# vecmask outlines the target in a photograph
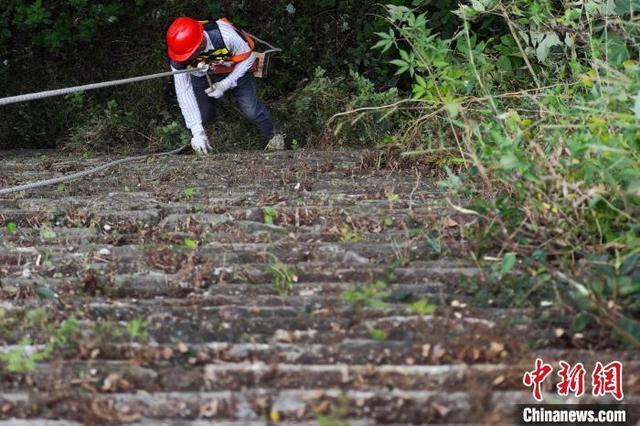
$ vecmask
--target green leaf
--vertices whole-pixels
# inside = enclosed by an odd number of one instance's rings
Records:
[[[620,271],[622,275],[627,275],[631,274],[638,265],[638,260],[640,260],[640,253],[633,253],[625,258],[625,259],[621,266]]]
[[[273,224],[274,220],[277,216],[277,211],[272,207],[264,207],[263,209],[264,223],[267,224]]]
[[[515,253],[508,253],[504,256],[502,264],[502,272],[503,274],[507,273],[512,270],[515,265],[517,260],[516,255]]]
[[[194,196],[195,192],[194,188],[190,187],[188,187],[184,189],[184,194],[186,198],[191,198]]]
[[[506,72],[512,71],[512,68],[511,63],[508,57],[503,55],[501,56],[500,56],[496,64],[497,68],[501,71]]]
[[[620,285],[619,290],[620,295],[625,296],[630,296],[634,294],[640,293],[640,281],[637,281],[633,282],[629,280]]]
[[[184,246],[189,249],[194,249],[198,246],[199,242],[195,240],[191,239],[186,239],[184,242]]]
[[[540,62],[544,62],[547,58],[550,52],[550,49],[555,46],[562,45],[562,43],[557,35],[552,32],[548,32],[542,40],[538,45],[536,49],[536,56]]]
[[[503,169],[507,170],[511,170],[516,168],[520,165],[518,158],[513,153],[509,153],[501,157],[500,162],[500,167]]]
[[[432,236],[428,236],[427,241],[431,249],[434,253],[438,255],[442,254],[442,247],[440,242],[439,239],[433,238]]]
[[[379,41],[371,47],[371,50],[383,49],[382,52],[383,53],[391,47],[391,42],[388,40],[381,40]]]
[[[637,321],[627,317],[623,317],[623,318],[619,320],[617,325],[635,340],[634,344],[638,345],[640,341],[640,323]]]
[[[390,63],[397,66],[398,70],[396,71],[396,75],[398,75],[402,74],[408,70],[409,70],[409,64],[406,62],[400,59],[397,59],[390,61]]]
[[[34,289],[35,294],[42,300],[48,300],[55,299],[58,297],[57,295],[54,291],[47,287],[43,286],[38,286],[34,287]]]
[[[436,304],[430,304],[427,299],[423,298],[413,303],[409,307],[409,312],[413,314],[420,315],[433,315],[436,309]]]
[[[40,235],[41,239],[46,240],[50,240],[54,239],[58,236],[57,235],[52,229],[47,227],[44,227],[40,229]]]
[[[624,39],[612,32],[608,35],[607,46],[607,51],[609,63],[614,67],[618,67],[622,65],[624,61],[628,60],[631,56],[627,47],[627,43]]]
[[[585,330],[589,324],[591,320],[591,316],[587,313],[583,312],[578,314],[574,317],[572,324],[572,327],[573,331],[577,333]]]
[[[591,289],[596,295],[601,296],[603,295],[604,289],[604,283],[601,281],[593,281],[595,282],[591,283]]]
[[[381,329],[371,328],[369,331],[371,338],[376,341],[384,341],[388,338],[388,333],[385,331]]]
[[[477,0],[471,0],[471,4],[473,8],[475,11],[481,13],[486,11],[484,4],[481,1]]]
[[[456,118],[460,112],[461,106],[459,103],[455,102],[451,102],[446,105],[447,109],[452,118]]]
[[[11,222],[6,225],[6,230],[11,234],[13,234],[17,232],[17,228],[18,228],[16,224],[12,222]]]

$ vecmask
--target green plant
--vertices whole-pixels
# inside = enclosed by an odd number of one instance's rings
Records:
[[[176,120],[172,120],[172,121],[162,126],[158,127],[157,132],[157,136],[162,142],[164,148],[176,148],[189,143],[191,136],[189,132]]]
[[[44,2],[40,0],[25,3],[11,0],[3,4],[3,17],[12,17],[13,30],[25,37],[27,37],[34,47],[48,49],[52,51],[67,45],[88,43],[102,28],[114,25],[119,22],[120,18],[135,10],[134,6],[141,6],[143,1],[137,1],[128,7],[118,2],[104,1],[89,2],[85,0],[74,0],[63,5],[58,2]],[[6,27],[0,26],[3,31],[0,34],[0,45],[7,43],[11,34]],[[72,27],[76,31],[69,31]],[[6,25],[4,21],[0,23]]]
[[[376,341],[383,341],[387,340],[388,336],[387,332],[381,329],[373,328],[369,328],[369,333],[372,339]]]
[[[75,318],[71,317],[61,322],[58,328],[50,327],[50,334],[54,343],[55,347],[64,347],[72,343],[76,343],[76,338],[80,331],[80,324]]]
[[[275,255],[269,253],[270,260],[266,270],[267,273],[271,274],[272,278],[272,283],[275,290],[280,296],[287,296],[291,294],[293,290],[293,283],[297,282],[298,278],[294,269],[281,262]]]
[[[339,228],[340,234],[340,242],[344,243],[353,242],[358,242],[362,240],[362,236],[360,231],[347,225],[344,225]]]
[[[411,81],[413,97],[404,101],[416,109],[415,120],[402,135],[405,145],[425,144],[429,154],[434,133],[443,135],[440,149],[456,149],[463,162],[446,169],[447,179],[440,184],[449,191],[451,205],[473,217],[475,225],[463,228],[474,258],[502,258],[501,262],[488,265],[488,278],[497,282],[513,282],[511,303],[527,303],[551,296],[574,307],[574,328],[585,328],[593,316],[614,328],[628,343],[640,343],[640,324],[634,318],[640,311],[636,297],[639,275],[636,254],[640,252],[640,240],[637,236],[640,194],[639,120],[640,65],[630,53],[639,49],[640,31],[630,18],[639,10],[633,2],[614,3],[591,0],[571,3],[516,0],[506,1],[480,0],[461,4],[454,12],[461,22],[460,31],[448,39],[435,33],[427,15],[403,6],[386,6],[391,29],[380,33],[376,48],[398,54],[392,61],[398,74]],[[488,190],[499,195],[490,201],[479,195]],[[491,28],[491,35],[481,32],[480,28]]]
[[[331,409],[329,413],[325,415],[320,414],[316,414],[316,418],[318,426],[349,426],[350,424],[346,419],[348,415],[349,411],[349,399],[344,395],[340,397],[339,402],[337,406],[331,406]]]
[[[146,330],[147,326],[147,322],[142,319],[137,318],[131,320],[127,322],[126,327],[126,332],[128,337],[132,340],[143,340],[147,338],[147,334]]]
[[[48,317],[47,310],[44,308],[35,308],[37,309],[30,310],[27,315],[28,327],[33,328],[37,328],[41,327],[47,323]]]
[[[277,210],[272,207],[263,207],[264,223],[267,224],[272,224],[274,223],[274,219],[277,218]]]
[[[195,191],[193,187],[188,187],[183,190],[184,195],[187,199],[191,199],[195,194]]]
[[[11,222],[10,222],[6,224],[6,230],[11,234],[15,234],[17,231],[18,227],[15,223]]]
[[[436,308],[436,304],[431,304],[426,298],[422,298],[412,303],[408,308],[409,312],[413,314],[422,316],[425,315],[431,315],[435,312]]]
[[[199,243],[197,240],[189,239],[185,239],[184,242],[184,246],[189,249],[194,249],[198,247]]]
[[[343,298],[347,303],[359,306],[364,306],[377,309],[384,308],[386,305],[384,300],[388,295],[386,282],[382,280],[377,280],[370,285],[355,284],[355,285],[343,293]]]
[[[115,99],[111,99],[106,102],[106,107],[104,105],[95,105],[86,119],[80,122],[72,129],[65,147],[70,150],[87,153],[91,150],[106,150],[115,146],[122,150],[121,145],[127,147],[135,147],[135,142],[139,137],[138,123],[134,114],[121,106]]]
[[[43,350],[37,350],[31,347],[31,343],[29,338],[25,336],[20,341],[18,346],[5,352],[0,352],[0,360],[8,371],[12,373],[21,373],[32,372],[36,370],[38,363],[48,358],[51,354],[52,350],[50,346],[45,347]]]
[[[50,240],[54,239],[58,236],[57,235],[50,227],[44,226],[40,228],[40,238],[44,240]]]
[[[106,342],[110,341],[114,338],[118,338],[123,336],[123,330],[115,325],[112,321],[99,321],[93,330],[92,335],[98,339]]]

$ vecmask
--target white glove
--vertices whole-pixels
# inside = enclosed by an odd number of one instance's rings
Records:
[[[205,91],[209,97],[216,98],[214,99],[219,99],[223,96],[225,91],[223,87],[218,83],[214,84],[213,83],[213,87],[207,88]]]
[[[195,133],[191,141],[191,145],[194,151],[199,154],[207,155],[212,148],[207,137],[206,133],[202,130]]]
[[[230,89],[232,85],[228,77],[214,84],[213,85],[213,90],[210,88],[205,90],[208,96],[213,98],[218,99],[222,97],[226,91]]]

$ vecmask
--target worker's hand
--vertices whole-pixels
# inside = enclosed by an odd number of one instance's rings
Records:
[[[209,97],[211,97],[215,99],[221,99],[224,94],[225,90],[224,86],[219,83],[216,83],[211,87],[205,90],[205,91]]]
[[[209,71],[210,65],[203,61],[199,63],[198,63],[197,67],[200,71],[207,72]]]
[[[194,151],[198,154],[207,155],[212,148],[210,144],[207,136],[204,131],[198,131],[193,137],[191,141],[191,145]]]

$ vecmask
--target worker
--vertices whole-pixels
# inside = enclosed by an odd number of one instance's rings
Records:
[[[249,35],[237,29],[226,19],[207,21],[199,21],[186,17],[179,17],[171,24],[166,35],[169,56],[172,70],[181,70],[189,68],[200,68],[195,72],[174,75],[176,95],[186,124],[192,134],[191,146],[197,154],[207,154],[212,148],[203,126],[214,123],[216,116],[216,100],[222,98],[228,91],[234,96],[244,116],[258,128],[266,144],[265,149],[270,150],[284,149],[284,138],[276,129],[270,112],[257,98],[255,78],[253,74],[256,57],[253,51],[253,41]],[[212,83],[210,87],[207,72]]]

